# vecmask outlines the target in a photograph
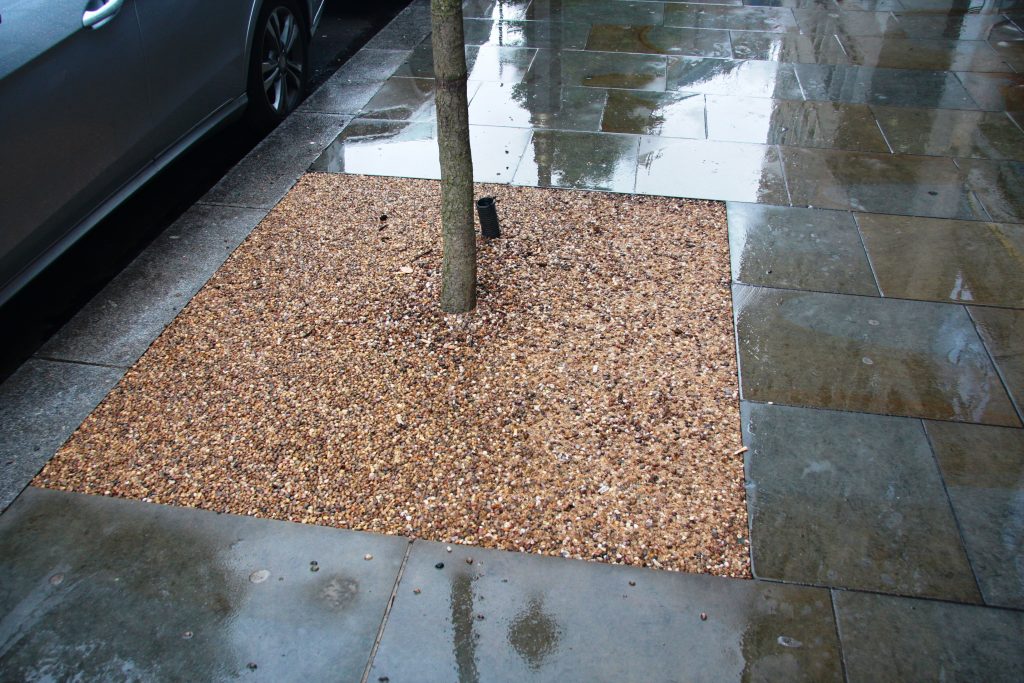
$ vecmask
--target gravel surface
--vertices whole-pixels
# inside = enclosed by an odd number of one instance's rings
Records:
[[[504,237],[479,243],[480,293],[478,310],[460,317],[439,312],[438,182],[345,175],[309,174],[303,178],[230,258],[37,477],[36,485],[250,515],[618,563],[749,577],[746,515],[724,205],[716,202],[492,185],[477,187],[477,196],[496,195]]]

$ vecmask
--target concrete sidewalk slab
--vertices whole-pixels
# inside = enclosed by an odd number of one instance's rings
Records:
[[[0,680],[148,680],[359,681],[366,666],[408,546],[406,539],[234,516],[31,488],[0,519],[0,574],[4,577],[0,600]]]
[[[731,681],[736,680],[837,681],[843,678],[831,604],[827,590],[626,567],[456,546],[448,553],[444,544],[415,541],[368,680],[417,683],[484,680],[541,681]]]

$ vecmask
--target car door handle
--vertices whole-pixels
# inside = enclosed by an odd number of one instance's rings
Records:
[[[113,17],[122,7],[124,0],[107,0],[93,9],[88,9],[96,4],[96,0],[92,0],[88,5],[82,17],[82,21],[83,27],[99,28]]]

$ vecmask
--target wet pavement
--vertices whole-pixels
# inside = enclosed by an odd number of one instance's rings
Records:
[[[730,680],[908,680],[1016,680],[1024,666],[1024,222],[1024,7],[1019,0],[732,0],[693,3],[620,0],[469,0],[465,6],[471,130],[476,180],[725,200],[728,209],[755,582],[658,573],[515,554],[405,543],[404,570],[389,564],[388,585],[399,586],[392,607],[377,591],[353,619],[360,665],[345,659],[354,680]],[[169,256],[139,260],[1,389],[3,506],[10,501],[208,275],[304,170],[438,178],[428,3],[416,0],[179,222],[188,255],[175,244],[154,245]],[[113,600],[107,586],[48,599],[46,578],[60,555],[117,547],[118,524],[96,523],[94,533],[67,534],[52,517],[142,515],[150,539],[175,539],[182,524],[204,530],[195,544],[231,558],[227,528],[285,538],[302,527],[29,490],[0,519],[0,560],[18,585],[3,594],[0,642],[23,639],[40,653],[58,652],[48,618],[79,600]],[[122,650],[95,649],[104,666],[150,662],[139,641],[127,639]],[[240,593],[268,628],[293,624],[246,588]],[[355,548],[360,533],[318,530],[317,547]],[[222,618],[194,594],[181,608],[200,621]],[[271,677],[274,668],[217,670],[209,677]],[[140,575],[156,586],[179,574],[157,562]],[[14,647],[0,644],[0,667],[29,666]],[[138,593],[130,609],[163,609],[160,595]],[[87,576],[116,576],[116,571],[79,559]],[[249,574],[234,566],[218,580],[241,585]],[[167,283],[139,300],[132,282]],[[334,661],[311,641],[311,668]],[[204,240],[191,232],[206,222],[218,227]],[[302,542],[289,550],[309,564]],[[283,641],[266,653],[289,653]]]

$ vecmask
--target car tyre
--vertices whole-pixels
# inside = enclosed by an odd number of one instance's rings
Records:
[[[248,97],[248,115],[251,123],[258,128],[268,128],[277,124],[299,105],[304,95],[309,81],[308,35],[304,20],[296,2],[289,0],[267,0],[259,14],[249,60]]]

